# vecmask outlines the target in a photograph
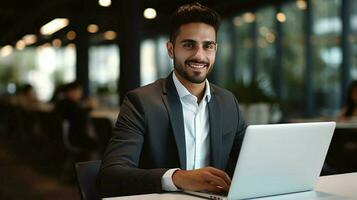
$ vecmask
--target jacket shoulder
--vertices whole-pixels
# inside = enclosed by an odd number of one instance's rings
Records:
[[[165,81],[165,79],[159,79],[154,82],[144,86],[136,88],[137,89],[132,90],[127,93],[127,96],[133,96],[131,95],[137,96],[144,97],[148,95],[151,96],[154,94],[161,94],[163,90],[163,86]]]
[[[219,97],[226,98],[235,98],[235,97],[232,92],[226,89],[216,85],[212,83],[210,83],[210,86],[212,90],[211,92],[214,92],[215,95]]]

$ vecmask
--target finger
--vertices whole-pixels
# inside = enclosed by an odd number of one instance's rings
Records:
[[[205,189],[206,191],[215,193],[220,194],[227,192],[224,188],[210,184],[211,183],[207,183],[207,186],[206,184]]]
[[[227,173],[221,170],[211,167],[210,168],[209,170],[211,171],[212,175],[213,173],[216,177],[217,176],[223,179],[226,183],[226,184],[230,185],[231,184],[231,180]]]
[[[229,186],[221,177],[217,176],[213,175],[215,174],[208,173],[205,177],[206,182],[208,182],[210,184],[215,186],[216,187],[221,188],[226,191],[230,190],[229,189]]]

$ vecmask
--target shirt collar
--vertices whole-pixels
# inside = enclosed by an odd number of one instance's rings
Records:
[[[174,72],[172,73],[173,81],[177,91],[180,98],[181,99],[186,96],[190,95],[193,96],[185,87],[178,79]],[[209,102],[211,98],[211,95],[209,82],[206,78],[205,83],[206,83],[205,92],[203,98],[203,99],[207,99],[207,102]]]

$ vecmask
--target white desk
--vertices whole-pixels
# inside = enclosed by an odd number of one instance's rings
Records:
[[[356,173],[352,173],[336,175],[326,176],[320,177],[317,184],[315,188],[315,190],[322,192],[344,196],[349,197],[353,199],[357,199],[357,171]]]
[[[353,121],[355,122],[338,122],[336,126],[336,128],[341,129],[357,129],[357,122]]]
[[[328,176],[320,177],[314,191],[282,195],[263,198],[259,198],[259,200],[338,200],[357,199],[357,173],[348,173],[350,174],[345,174]],[[120,197],[106,198],[102,200],[167,200],[202,200],[203,198],[188,195],[181,193],[165,193],[161,194],[154,194],[140,195]]]

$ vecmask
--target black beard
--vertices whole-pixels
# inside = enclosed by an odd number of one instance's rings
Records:
[[[175,55],[173,59],[174,64],[174,68],[178,73],[180,76],[192,83],[199,84],[204,82],[209,74],[210,74],[212,68],[210,69],[209,70],[205,77],[200,77],[197,71],[197,75],[191,76],[184,70],[185,68],[185,66],[182,66],[176,62]],[[209,62],[201,61],[194,59],[191,60],[188,60],[184,62],[186,64],[190,62],[202,63],[206,65],[207,68],[209,66]]]

